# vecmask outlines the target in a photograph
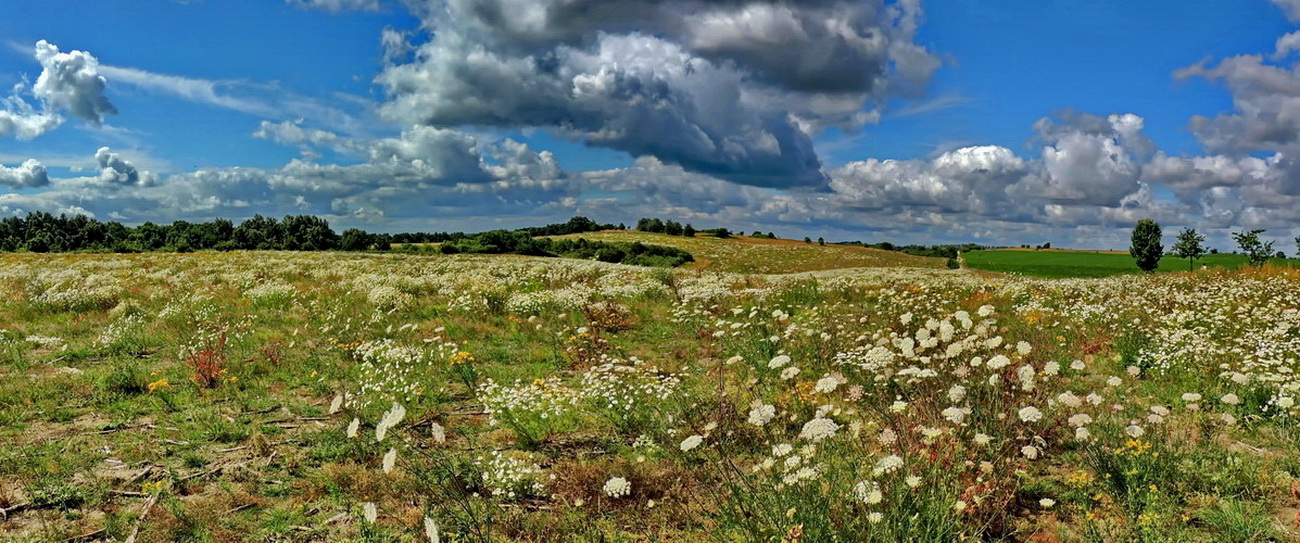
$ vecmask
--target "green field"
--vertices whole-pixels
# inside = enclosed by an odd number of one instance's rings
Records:
[[[1133,258],[1125,253],[1094,251],[1047,250],[1041,251],[1014,250],[985,250],[963,254],[966,266],[972,269],[1002,273],[1013,273],[1042,277],[1101,277],[1140,272]],[[1227,254],[1214,254],[1198,259],[1195,264],[1196,269],[1203,265],[1216,268],[1237,269],[1246,264],[1245,255]],[[1166,255],[1160,262],[1158,272],[1185,271],[1189,269],[1187,260]],[[1300,259],[1270,259],[1270,265],[1300,266]]]

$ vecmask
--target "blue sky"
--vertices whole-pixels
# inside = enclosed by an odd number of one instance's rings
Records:
[[[1300,226],[1300,122],[1300,76],[1295,69],[1300,0],[1170,1],[843,0],[711,2],[700,0],[397,0],[123,1],[18,0],[7,3],[0,33],[0,215],[42,211],[86,214],[131,223],[309,213],[326,217],[338,228],[356,226],[376,231],[459,230],[527,226],[580,214],[611,223],[658,215],[696,224],[838,239],[1121,247],[1137,218],[1154,218],[1172,230],[1196,227],[1227,249],[1230,231],[1264,227],[1288,249]]]

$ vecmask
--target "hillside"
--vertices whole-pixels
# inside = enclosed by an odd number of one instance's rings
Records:
[[[642,243],[675,247],[688,251],[694,256],[695,262],[685,267],[692,269],[738,273],[781,274],[849,268],[882,267],[943,268],[945,263],[943,259],[916,256],[870,248],[832,245],[821,246],[792,240],[759,239],[742,236],[725,239],[701,236],[690,238],[634,231],[602,231],[560,236],[556,238],[585,238],[589,240],[620,242],[638,241]]]
[[[1004,249],[996,250],[974,251],[963,255],[964,264],[971,269],[1001,273],[1014,273],[1039,277],[1104,277],[1116,275],[1139,273],[1132,257],[1125,252],[1108,251],[1040,250]],[[1246,265],[1246,256],[1233,254],[1212,254],[1197,260],[1193,266],[1199,269],[1202,265],[1212,268],[1237,269]],[[1189,271],[1188,260],[1166,255],[1160,261],[1157,272]],[[1270,264],[1277,266],[1296,266],[1300,261],[1295,259],[1271,259]]]

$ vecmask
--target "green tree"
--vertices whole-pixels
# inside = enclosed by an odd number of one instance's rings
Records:
[[[1274,254],[1273,247],[1273,241],[1263,242],[1259,239],[1259,234],[1266,231],[1263,229],[1255,229],[1245,232],[1236,232],[1232,233],[1233,238],[1246,256],[1249,264],[1256,267],[1260,267]]]
[[[1181,258],[1185,258],[1189,260],[1189,271],[1194,270],[1194,261],[1204,255],[1206,251],[1203,245],[1202,245],[1206,238],[1194,229],[1190,228],[1184,228],[1178,233],[1176,242],[1173,247],[1175,254]]]
[[[1130,254],[1136,261],[1137,266],[1145,272],[1151,272],[1157,269],[1163,250],[1163,246],[1161,242],[1162,234],[1161,228],[1154,220],[1144,219],[1137,223],[1132,233],[1131,240]]]

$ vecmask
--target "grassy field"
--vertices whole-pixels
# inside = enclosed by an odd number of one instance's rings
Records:
[[[1300,537],[1300,367],[1300,271],[1273,269],[1055,280],[899,266],[824,269],[835,262],[882,262],[897,255],[843,248],[697,239],[681,241],[710,260],[703,270],[650,269],[554,258],[253,252],[125,255],[0,255],[0,540],[13,541],[787,541],[1290,541]],[[730,268],[808,272],[784,275],[741,275]]]
[[[562,237],[606,241],[639,241],[643,243],[677,247],[692,253],[696,260],[688,269],[736,273],[767,274],[780,274],[861,267],[897,267],[944,268],[945,259],[922,257],[871,248],[832,245],[822,246],[794,240],[762,239],[743,236],[725,239],[701,235],[691,238],[633,231],[604,231],[570,235]]]
[[[1046,250],[1039,251],[1024,250],[988,250],[971,252],[963,254],[966,266],[973,269],[1003,273],[1013,273],[1042,277],[1104,277],[1121,274],[1140,273],[1132,258],[1128,253],[1101,251]],[[1237,269],[1246,265],[1246,256],[1233,254],[1216,254],[1206,256],[1195,261],[1194,268],[1199,268],[1203,265],[1212,268]],[[1160,262],[1157,272],[1188,271],[1188,260],[1165,255]],[[1270,264],[1276,266],[1300,266],[1300,259],[1271,259]]]

